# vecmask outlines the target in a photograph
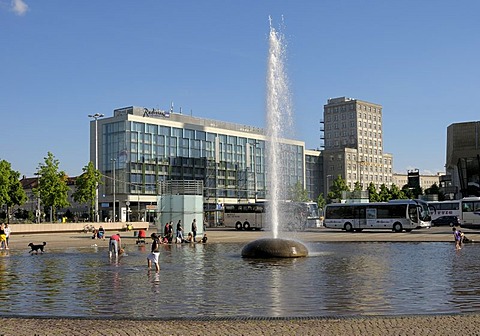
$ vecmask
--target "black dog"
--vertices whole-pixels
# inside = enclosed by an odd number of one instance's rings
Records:
[[[46,242],[42,242],[44,243],[42,244],[37,245],[32,243],[28,244],[29,247],[31,247],[31,251],[28,253],[36,252],[34,253],[38,254],[38,250],[40,250],[42,254],[43,252],[44,254],[44,247],[46,244]]]

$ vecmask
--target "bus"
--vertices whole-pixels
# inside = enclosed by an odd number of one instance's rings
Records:
[[[330,228],[341,229],[350,232],[356,231],[360,232],[365,229],[389,229],[395,232],[409,231],[419,228],[430,227],[431,218],[429,212],[428,205],[425,201],[417,200],[393,200],[388,202],[366,203],[338,203],[328,204],[325,209],[325,213],[323,222],[325,228]]]
[[[264,225],[265,217],[265,203],[240,203],[236,204],[225,204],[223,208],[224,209],[223,222],[225,227],[230,227],[235,228],[238,230],[253,230],[251,229],[259,230],[263,229]]]
[[[428,204],[432,220],[432,225],[449,224],[450,226],[454,226],[459,224],[462,217],[461,204],[461,200],[450,200],[446,201],[429,201]]]
[[[433,202],[428,202],[429,207],[433,221],[439,220],[443,217],[456,217],[457,221],[451,221],[454,225],[458,223],[462,227],[469,228],[480,229],[480,197],[466,197],[462,199]]]
[[[235,228],[238,230],[260,230],[266,227],[266,213],[269,202],[261,202],[257,203],[224,204],[223,222],[225,227]],[[280,206],[282,212],[281,217],[284,222],[283,229],[290,231],[302,231],[307,228],[320,227],[320,219],[317,202],[281,202]]]
[[[461,207],[461,213],[459,219],[461,228],[462,227],[476,229],[480,229],[480,197],[466,197],[460,200]]]
[[[315,202],[302,202],[306,207],[307,215],[307,219],[306,227],[311,228],[317,228],[321,227],[320,212],[320,210],[317,203]]]

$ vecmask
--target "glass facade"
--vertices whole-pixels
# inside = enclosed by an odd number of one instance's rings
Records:
[[[103,119],[99,128],[100,152],[99,168],[105,177],[105,182],[100,188],[103,195],[111,195],[113,191],[113,175],[115,175],[115,186],[118,201],[130,195],[158,195],[159,181],[172,180],[202,180],[204,184],[204,197],[206,203],[229,202],[248,201],[265,199],[267,195],[268,164],[265,159],[266,146],[263,132],[244,132],[232,131],[231,124],[225,123],[227,127],[221,128],[222,123],[176,114],[168,118],[139,118],[134,108],[126,108],[127,112]],[[293,187],[298,181],[304,184],[304,146],[300,142],[283,143],[282,160],[284,164],[282,182]],[[206,122],[215,123],[215,127],[205,127]]]

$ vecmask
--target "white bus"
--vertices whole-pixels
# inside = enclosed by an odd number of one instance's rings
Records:
[[[430,216],[427,203],[421,200],[393,200],[388,202],[368,203],[340,203],[328,204],[325,209],[324,224],[325,228],[331,228],[342,229],[349,232],[355,231],[359,232],[365,229],[390,229],[395,232],[402,232],[402,230],[409,232],[413,229],[426,227],[430,227]]]
[[[467,197],[459,200],[453,200],[433,202],[428,202],[429,207],[433,223],[434,222],[443,219],[441,218],[450,219],[446,222],[452,221],[451,226],[459,224],[461,227],[472,228],[476,228],[480,229],[480,197]],[[454,217],[458,220],[450,220]]]
[[[235,228],[238,230],[252,230],[250,229],[260,230],[264,227],[265,215],[265,203],[240,203],[236,204],[224,204],[224,214],[223,218],[224,226],[227,227]]]
[[[480,197],[467,197],[460,200],[461,208],[461,213],[459,219],[461,227],[476,229],[480,229]]]
[[[447,225],[454,226],[459,224],[462,217],[461,202],[460,200],[449,200],[447,201],[429,201],[428,204],[432,220],[432,225]]]
[[[260,230],[266,227],[266,209],[269,203],[267,202],[251,203],[224,204],[223,222],[225,227],[235,228],[238,230]],[[309,227],[320,227],[320,219],[317,202],[282,202],[280,205],[282,214],[281,214],[285,230],[294,231],[302,231]]]
[[[306,202],[302,204],[305,204],[307,211],[307,220],[306,227],[311,228],[317,228],[321,227],[320,213],[318,205],[316,202]]]

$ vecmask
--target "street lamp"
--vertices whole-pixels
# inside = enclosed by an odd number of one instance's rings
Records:
[[[115,195],[116,189],[116,179],[115,175],[116,163],[116,159],[111,159],[111,160],[113,163],[113,222],[116,222],[116,193]]]
[[[333,177],[332,175],[327,175],[326,178],[326,193],[328,197],[329,187],[329,179]]]
[[[96,113],[94,114],[89,114],[88,117],[93,118],[94,118],[95,122],[95,168],[97,172],[98,170],[98,118],[100,118],[104,116],[104,114]],[[98,188],[99,188],[98,182],[96,182],[95,193],[95,209],[94,214],[95,212],[95,217],[94,222],[99,222],[98,204],[99,202],[99,192]]]
[[[37,223],[40,224],[41,222],[41,208],[40,189],[40,180],[41,174],[38,172],[33,175],[37,175],[37,208],[36,213]]]

